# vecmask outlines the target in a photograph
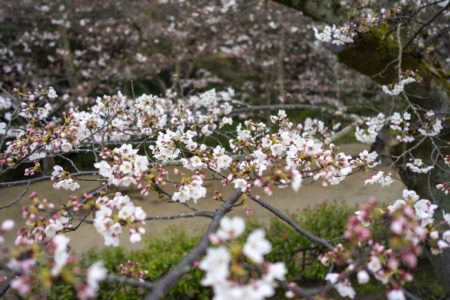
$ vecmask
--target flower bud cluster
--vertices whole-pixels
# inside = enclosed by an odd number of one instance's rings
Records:
[[[438,189],[445,193],[447,196],[450,191],[450,182],[442,182],[444,183],[437,184],[436,187]]]
[[[66,227],[70,227],[70,220],[66,215],[65,211],[63,210],[57,212],[48,219],[41,215],[46,211],[55,211],[55,205],[46,199],[39,199],[37,192],[33,192],[29,195],[33,205],[27,206],[23,206],[22,211],[22,217],[26,220],[25,223],[26,226],[18,230],[15,242],[15,246],[31,245],[37,242],[41,242],[53,238],[56,234],[59,231]]]
[[[144,281],[143,277],[147,274],[148,274],[148,270],[140,270],[138,262],[133,262],[129,260],[128,259],[128,263],[126,266],[122,264],[121,263],[119,267],[121,275],[128,278],[134,278],[140,281]]]
[[[15,273],[15,277],[11,282],[11,286],[22,297],[30,297],[35,286],[38,282],[48,289],[51,289],[54,282],[58,282],[62,281],[74,285],[78,298],[83,299],[88,299],[95,298],[99,287],[98,283],[106,278],[107,273],[101,262],[96,262],[85,271],[76,265],[76,258],[69,253],[69,246],[70,239],[62,234],[57,234],[51,238],[38,244],[23,244],[13,252],[6,264],[7,268]],[[10,224],[5,224],[6,227],[10,227]]]

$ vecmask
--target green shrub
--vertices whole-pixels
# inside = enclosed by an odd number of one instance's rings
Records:
[[[296,281],[308,279],[309,280],[318,280],[323,279],[329,269],[322,265],[317,258],[319,254],[327,251],[327,249],[317,244],[313,243],[307,238],[297,232],[288,225],[278,218],[272,218],[266,230],[268,239],[272,244],[272,252],[266,257],[270,261],[282,261],[289,262],[286,266],[291,280]],[[294,220],[304,229],[308,231],[312,234],[321,238],[327,240],[342,236],[346,227],[348,217],[356,210],[348,205],[332,202],[328,202],[319,205],[312,209],[306,209],[299,213],[292,213],[288,216]]]
[[[182,260],[191,249],[196,246],[199,240],[199,234],[188,234],[183,228],[171,226],[158,235],[148,238],[143,241],[146,245],[143,250],[129,251],[122,247],[112,247],[101,250],[90,250],[84,254],[80,264],[82,267],[86,268],[96,261],[102,260],[109,273],[121,274],[118,265],[122,264],[127,265],[128,260],[139,263],[139,269],[147,270],[148,274],[143,278],[148,281],[153,281],[161,277]],[[165,299],[209,299],[213,296],[211,289],[201,286],[200,282],[203,275],[201,271],[193,267],[170,292]],[[149,291],[142,288],[124,285],[117,292],[112,299],[142,299]],[[49,295],[51,299],[75,299],[75,292],[69,285],[63,284],[59,284],[53,288]],[[118,286],[118,284],[113,282],[101,282],[98,295],[98,299],[107,299]]]
[[[199,242],[200,234],[188,234],[185,229],[178,227],[169,227],[162,233],[144,240],[145,246],[143,250],[129,251],[122,247],[116,248],[112,247],[101,250],[90,250],[84,255],[80,264],[84,269],[97,260],[102,260],[109,273],[120,273],[118,266],[122,264],[126,265],[129,260],[139,263],[139,268],[149,272],[143,279],[150,281],[158,279],[176,265]],[[254,219],[248,220],[245,234],[240,238],[244,241],[249,233],[258,227],[263,227],[267,233],[267,237],[272,244],[272,252],[265,257],[267,261],[283,261],[287,263],[288,279],[293,281],[322,280],[328,269],[321,265],[317,257],[319,253],[326,251],[323,247],[319,247],[308,239],[298,233],[280,219],[273,217],[265,227]],[[334,202],[328,202],[311,209],[306,209],[299,213],[293,213],[288,215],[303,228],[315,235],[325,239],[330,239],[341,236],[345,229],[348,217],[356,210],[348,206]],[[212,289],[199,285],[203,274],[198,268],[192,268],[170,292],[165,299],[212,299]],[[145,296],[148,291],[141,288],[125,285],[118,290],[112,299],[140,299]],[[74,291],[67,285],[59,284],[50,292],[50,298],[57,299],[74,299]],[[118,283],[106,282],[101,282],[98,299],[107,299],[117,287]],[[283,295],[280,290],[276,297]],[[308,249],[303,255],[304,249]]]

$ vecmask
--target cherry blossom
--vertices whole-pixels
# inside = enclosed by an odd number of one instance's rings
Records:
[[[220,224],[220,228],[217,232],[217,236],[222,240],[225,241],[231,238],[235,238],[239,236],[243,233],[245,226],[244,220],[242,218],[238,217],[229,218],[226,216],[221,220]]]
[[[265,234],[262,229],[258,229],[249,235],[245,244],[243,248],[243,252],[248,258],[257,263],[261,263],[263,260],[263,256],[271,251],[271,246],[269,242],[265,238]]]

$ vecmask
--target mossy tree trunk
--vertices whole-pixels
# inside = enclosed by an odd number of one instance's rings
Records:
[[[378,28],[374,28],[365,33],[359,34],[354,43],[345,45],[336,54],[341,62],[351,68],[369,77],[374,81],[383,85],[398,82],[398,64],[399,48],[396,38],[391,35],[387,35],[387,26],[384,24]],[[431,53],[421,53],[409,45],[402,53],[401,67],[403,71],[409,70],[416,71],[424,79],[419,83],[415,83],[405,86],[406,93],[411,103],[425,110],[431,110],[439,117],[446,117],[448,113],[449,103],[450,85],[440,67],[439,60]],[[400,168],[400,175],[407,188],[414,190],[423,198],[432,200],[439,205],[439,211],[435,215],[436,219],[442,219],[442,211],[450,212],[450,200],[443,192],[436,189],[436,185],[449,180],[447,171],[435,167],[429,174],[416,174],[405,168]],[[273,0],[301,11],[306,15],[317,21],[338,25],[344,23],[347,12],[343,11],[337,1],[297,0]],[[432,256],[432,262],[440,276],[445,290],[450,293],[450,250],[446,250],[442,255]],[[426,164],[432,164],[436,153],[436,144],[439,140],[432,142],[430,138],[427,141],[416,147],[412,154],[417,158],[421,158]],[[450,125],[447,118],[443,123],[444,128],[439,135],[443,147],[450,139]],[[404,32],[410,35],[415,29],[405,27]],[[449,155],[448,148],[440,148],[447,152],[443,155]]]

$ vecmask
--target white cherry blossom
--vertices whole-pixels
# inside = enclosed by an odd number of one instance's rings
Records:
[[[229,239],[234,239],[241,235],[243,232],[245,228],[245,224],[244,220],[240,217],[236,216],[232,218],[226,216],[224,217],[223,217],[220,223],[220,227],[216,234],[221,240],[225,241]]]
[[[268,254],[271,250],[271,246],[270,242],[265,239],[265,234],[263,229],[257,229],[251,233],[248,237],[246,242],[243,248],[243,253],[251,260],[257,263],[262,263],[264,255]]]

